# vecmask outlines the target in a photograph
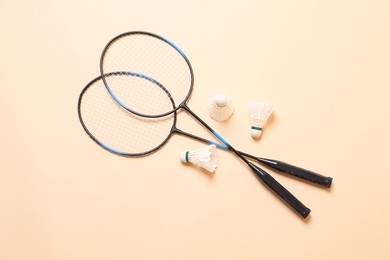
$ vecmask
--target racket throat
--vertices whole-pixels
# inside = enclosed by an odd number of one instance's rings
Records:
[[[261,178],[261,176],[264,176],[269,175],[267,173],[260,168],[253,164],[254,163],[249,162],[247,163],[248,165],[252,170],[253,171]]]

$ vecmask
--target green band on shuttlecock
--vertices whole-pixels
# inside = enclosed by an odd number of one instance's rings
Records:
[[[262,128],[260,127],[252,126],[251,129],[256,130],[262,131]]]
[[[187,151],[185,155],[185,158],[188,163],[189,161],[189,152]]]

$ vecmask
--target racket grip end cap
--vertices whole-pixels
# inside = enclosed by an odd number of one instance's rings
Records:
[[[312,211],[308,208],[306,208],[306,209],[302,211],[300,215],[305,219],[308,217],[311,212]]]
[[[330,188],[332,184],[333,178],[331,177],[327,177],[324,182],[324,186],[327,188]]]

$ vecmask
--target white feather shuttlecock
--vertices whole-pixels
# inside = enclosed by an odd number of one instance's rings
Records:
[[[231,100],[228,96],[221,94],[220,94],[211,98],[208,103],[208,110],[209,116],[213,119],[217,121],[225,121],[231,117],[234,112],[234,108],[233,104]]]
[[[211,172],[215,172],[218,163],[218,159],[216,155],[216,146],[214,145],[209,145],[211,146],[204,147],[196,150],[190,151],[185,151],[181,153],[180,154],[180,161],[184,163],[189,162],[193,164],[197,165]]]
[[[272,105],[264,103],[255,102],[251,102],[250,101],[249,106],[251,125],[251,136],[255,139],[257,139],[261,136],[263,128],[274,109]]]

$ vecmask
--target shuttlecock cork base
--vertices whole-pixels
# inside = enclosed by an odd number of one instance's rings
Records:
[[[181,162],[186,163],[188,162],[201,167],[205,169],[210,172],[215,172],[218,163],[218,159],[216,155],[216,147],[215,145],[212,145],[199,149],[191,151],[185,151],[181,153],[180,152],[180,157],[179,157]]]
[[[215,120],[220,122],[225,121],[231,117],[234,112],[234,108],[233,104],[231,100],[228,96],[221,94],[220,94],[211,98],[208,103],[208,112],[210,117]]]
[[[249,103],[249,107],[251,126],[251,134],[252,138],[257,139],[261,137],[264,126],[272,113],[274,109],[272,105],[264,103],[254,102],[253,101]]]

